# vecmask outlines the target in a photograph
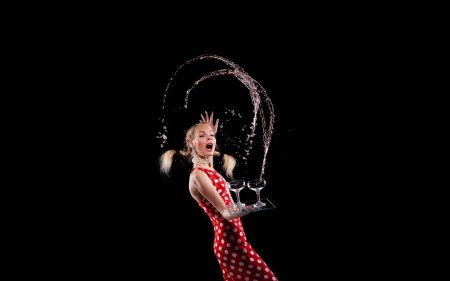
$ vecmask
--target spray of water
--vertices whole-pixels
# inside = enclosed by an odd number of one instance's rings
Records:
[[[252,140],[255,136],[255,132],[257,125],[257,118],[259,113],[262,125],[264,151],[260,180],[263,177],[266,163],[266,159],[274,127],[274,119],[275,117],[273,105],[264,88],[238,65],[229,60],[217,55],[201,55],[187,61],[180,66],[170,78],[168,85],[166,87],[163,99],[163,104],[162,108],[163,112],[163,117],[160,119],[162,123],[162,132],[159,132],[157,137],[162,139],[161,147],[163,148],[167,141],[167,128],[164,117],[169,114],[166,102],[167,97],[169,93],[169,87],[180,69],[193,62],[205,59],[213,59],[221,61],[232,69],[223,69],[210,72],[198,79],[186,92],[184,108],[188,108],[189,95],[194,88],[202,82],[212,77],[223,75],[231,75],[238,79],[249,91],[253,107],[253,119],[250,125],[251,133],[247,135],[246,141],[250,144],[249,149],[246,151],[248,155],[251,148]],[[229,112],[234,115],[234,111]],[[269,120],[266,120],[267,115]]]

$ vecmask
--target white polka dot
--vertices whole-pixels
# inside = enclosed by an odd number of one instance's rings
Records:
[[[232,269],[236,268],[232,265],[230,267],[230,269],[234,270]]]
[[[250,261],[253,262],[255,260],[252,258],[250,258]]]
[[[258,265],[257,270],[261,270],[261,267],[259,266]]]
[[[261,263],[261,260],[257,260],[258,263]]]
[[[237,242],[240,243],[243,241],[240,239],[238,239]]]
[[[226,261],[229,259],[225,256],[224,258],[223,256],[223,260]]]
[[[246,259],[246,256],[241,256],[241,259],[244,260]]]
[[[236,276],[238,277],[236,278],[241,279],[241,276],[239,275]]]
[[[261,275],[258,273],[256,273],[255,276],[258,277]]]
[[[232,256],[235,257],[238,255],[235,253],[233,253]]]
[[[231,262],[232,263],[234,264],[235,262],[236,261],[232,259]]]

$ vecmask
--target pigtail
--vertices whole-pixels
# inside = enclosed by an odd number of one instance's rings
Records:
[[[160,171],[163,175],[168,176],[173,165],[174,160],[175,156],[180,157],[178,156],[183,156],[184,158],[191,159],[192,157],[190,152],[185,150],[177,150],[179,151],[173,150],[168,150],[162,154],[159,158],[159,163]]]
[[[223,163],[222,168],[226,175],[232,180],[233,180],[233,171],[236,165],[236,159],[232,156],[227,154],[223,154]]]
[[[159,159],[160,172],[164,175],[169,176],[169,174],[173,161],[173,156],[176,152],[176,150],[168,150],[162,154]]]

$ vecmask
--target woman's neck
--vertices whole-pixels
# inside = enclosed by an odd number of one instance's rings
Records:
[[[213,167],[213,162],[212,157],[210,158],[204,158],[194,157],[193,159],[192,157],[192,162],[194,165],[194,167],[203,167],[212,169]]]

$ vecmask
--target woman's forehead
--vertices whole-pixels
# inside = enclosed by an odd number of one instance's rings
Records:
[[[195,131],[198,132],[202,132],[200,131],[207,132],[213,131],[210,125],[206,124],[200,124],[200,125],[196,127]]]

